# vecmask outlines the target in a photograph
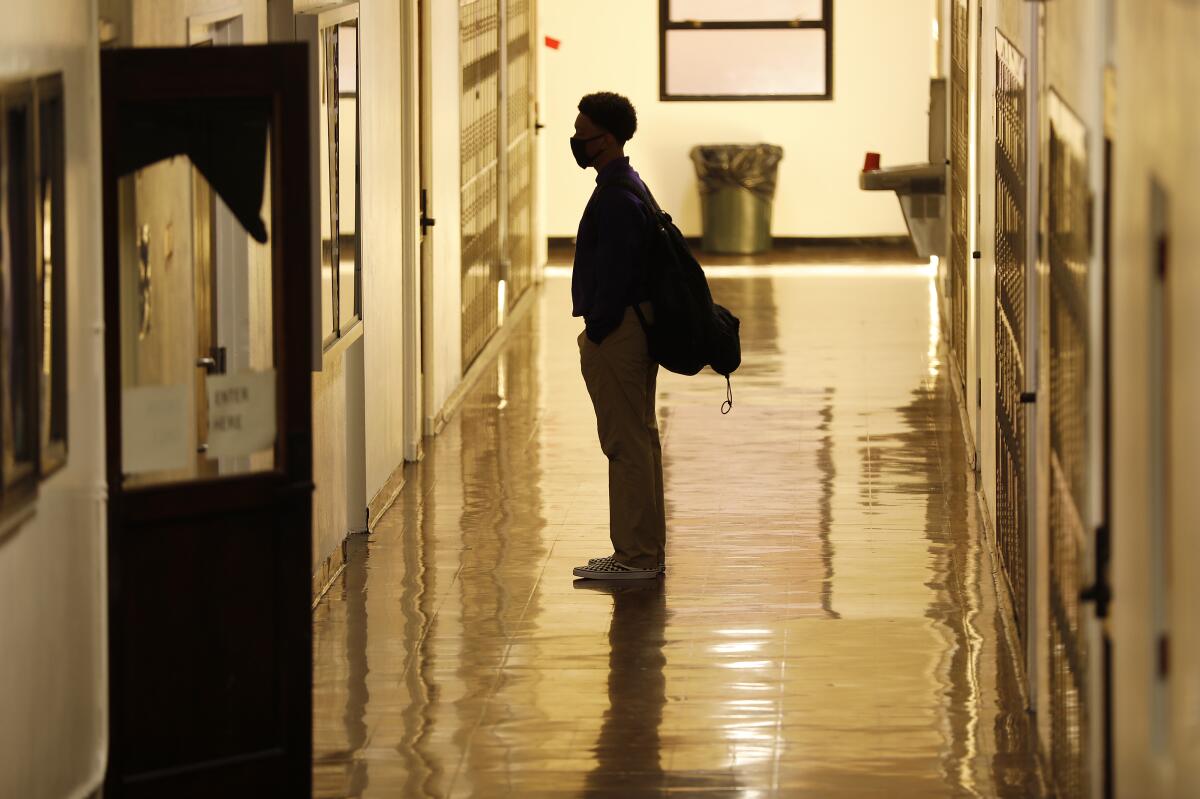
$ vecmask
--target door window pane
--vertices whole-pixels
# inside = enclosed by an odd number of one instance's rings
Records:
[[[357,82],[358,69],[357,20],[337,26],[337,85],[338,121],[336,149],[338,162],[338,226],[339,274],[338,278],[339,300],[339,332],[347,330],[360,313],[361,306],[359,285],[360,267],[358,240],[359,163],[358,150],[358,105]]]
[[[349,330],[361,315],[361,267],[358,224],[359,216],[358,65],[358,20],[351,19],[319,29],[320,112],[322,299],[322,328],[325,344],[330,344]]]
[[[122,459],[126,487],[273,470],[276,437],[272,333],[271,244],[258,245],[235,220],[220,198],[186,157],[152,164],[118,181],[121,241],[120,306],[122,389]],[[261,217],[270,220],[271,197],[265,196]]]
[[[323,338],[327,344],[338,336],[335,314],[337,290],[333,265],[337,256],[336,239],[333,233],[336,222],[333,190],[337,185],[336,171],[337,159],[330,156],[337,140],[336,53],[337,27],[331,27],[321,31],[321,44],[318,49],[320,89],[319,127],[321,258],[321,327]]]
[[[694,21],[820,21],[823,17],[823,0],[729,0],[670,0],[670,21]]]
[[[824,29],[779,29],[673,29],[667,31],[666,94],[680,96],[714,96],[773,95],[786,96],[823,95],[826,91],[826,33]]]

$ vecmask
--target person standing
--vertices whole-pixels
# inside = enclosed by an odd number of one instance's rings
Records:
[[[627,183],[644,186],[623,150],[638,128],[635,109],[627,98],[611,92],[585,95],[580,101],[570,148],[579,167],[596,169],[596,187],[584,211],[578,231],[572,278],[573,316],[584,318],[585,330],[578,336],[581,369],[596,415],[600,447],[608,460],[609,524],[613,555],[593,559],[572,571],[577,578],[605,580],[655,578],[665,570],[665,515],[661,447],[655,412],[657,364],[649,355],[646,336],[633,306],[639,306],[648,324],[653,324],[644,264],[650,211]]]

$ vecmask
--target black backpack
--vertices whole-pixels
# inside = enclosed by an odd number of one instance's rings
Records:
[[[727,379],[727,399],[722,405],[722,413],[728,413],[733,403],[730,376],[741,364],[739,321],[728,309],[713,302],[705,274],[669,214],[663,212],[647,189],[633,180],[622,180],[613,184],[626,188],[639,197],[651,213],[646,265],[648,271],[646,282],[655,316],[654,325],[648,324],[640,309],[635,305],[635,310],[646,334],[651,357],[667,370],[684,375],[695,375],[707,365]]]

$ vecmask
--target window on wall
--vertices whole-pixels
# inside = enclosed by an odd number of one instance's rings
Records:
[[[355,16],[322,24],[319,35],[320,129],[321,239],[321,330],[326,346],[341,337],[361,318],[361,254],[359,228],[360,181],[358,87],[358,20]]]
[[[832,0],[660,0],[660,97],[664,100],[832,100]]]

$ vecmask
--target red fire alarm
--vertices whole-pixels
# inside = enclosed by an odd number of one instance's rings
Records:
[[[545,36],[545,45],[547,48],[556,50],[560,48],[561,41],[549,36]]]

